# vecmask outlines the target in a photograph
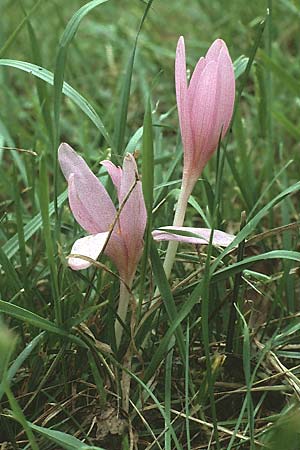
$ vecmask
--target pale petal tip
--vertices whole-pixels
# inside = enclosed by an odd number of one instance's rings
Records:
[[[182,36],[180,36],[177,43],[177,54],[180,53],[185,52],[185,44],[184,37]]]
[[[85,260],[76,257],[72,257],[68,258],[68,265],[71,269],[76,271],[85,269],[91,266],[91,263]]]
[[[104,246],[108,237],[109,232],[103,232],[98,234],[90,235],[86,236],[77,240],[72,246],[71,255],[78,255],[78,257],[74,257],[70,256],[68,259],[68,265],[74,270],[81,270],[89,267],[92,265],[92,261],[87,261],[90,259],[96,261]],[[80,258],[80,256],[84,257],[87,259]]]
[[[160,241],[175,241],[192,244],[208,245],[210,241],[211,229],[206,228],[180,227],[171,226],[167,227],[162,227],[152,232],[153,240]],[[226,247],[232,243],[236,236],[219,230],[214,230],[212,242],[214,246]],[[176,231],[180,233],[180,232],[191,233],[191,236],[180,234],[176,234]]]
[[[65,161],[66,163],[74,154],[77,158],[78,156],[74,149],[68,144],[64,142],[60,144],[58,150],[58,160],[63,170],[62,164],[63,166]]]

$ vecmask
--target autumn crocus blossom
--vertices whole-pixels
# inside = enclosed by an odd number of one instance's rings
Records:
[[[68,193],[70,207],[75,218],[88,235],[77,240],[72,247],[71,253],[96,260],[102,250],[115,264],[124,283],[121,282],[118,315],[124,322],[126,315],[129,297],[128,286],[130,289],[143,249],[143,236],[146,224],[146,212],[141,183],[138,179],[136,162],[132,154],[127,154],[124,159],[123,168],[117,167],[111,162],[106,160],[101,162],[109,174],[116,189],[120,208],[119,215],[112,201],[105,188],[83,160],[68,144],[62,143],[58,151],[58,158],[63,173],[68,183]],[[74,270],[84,269],[92,265],[89,261],[75,257],[69,257],[68,264]],[[120,327],[116,326],[116,337],[118,345],[121,336]]]
[[[182,183],[173,223],[173,226],[184,230],[183,224],[189,197],[204,167],[217,147],[219,140],[223,138],[227,131],[231,121],[233,111],[235,92],[235,82],[233,65],[226,46],[223,40],[217,39],[211,46],[204,57],[200,58],[195,68],[188,86],[186,74],[186,63],[184,37],[180,37],[177,45],[175,65],[175,81],[178,112],[184,155],[184,161]],[[183,240],[181,236],[170,233],[155,233],[154,238],[158,240],[170,240],[168,247],[164,264],[165,274],[169,277],[175,258],[178,242]],[[214,232],[213,244],[224,245],[218,239],[218,234]],[[210,234],[210,229],[205,231]]]
[[[123,169],[117,167],[109,161],[102,161],[102,165],[106,168],[116,188],[119,202],[122,208],[117,220],[116,220],[117,211],[111,199],[106,190],[81,157],[67,144],[63,143],[59,148],[59,162],[64,175],[68,182],[68,190],[70,207],[76,220],[89,235],[79,239],[73,245],[71,253],[86,256],[93,259],[97,259],[105,244],[112,225],[116,222],[103,252],[113,260],[122,278],[128,283],[133,278],[143,247],[143,238],[146,222],[146,212],[142,192],[141,183],[137,178],[137,167],[133,155],[129,154],[124,158]],[[68,262],[72,269],[77,270],[89,267],[91,263],[83,259],[77,258],[70,258]]]
[[[215,40],[204,57],[200,58],[195,68],[188,86],[187,81],[184,37],[180,37],[177,45],[175,65],[175,78],[177,105],[184,152],[183,185],[187,185],[191,191],[195,182],[200,175],[204,167],[217,147],[220,137],[223,138],[227,131],[231,121],[233,111],[235,94],[235,82],[233,66],[227,47],[224,41],[220,39]]]

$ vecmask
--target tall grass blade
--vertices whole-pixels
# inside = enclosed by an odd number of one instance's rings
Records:
[[[145,20],[153,2],[153,0],[148,0],[135,39],[134,43],[133,48],[129,57],[122,85],[120,97],[120,102],[117,108],[115,123],[115,131],[113,140],[117,155],[121,155],[123,153],[124,145],[125,133],[127,118],[129,101],[134,62],[138,41],[139,36],[143,26]]]

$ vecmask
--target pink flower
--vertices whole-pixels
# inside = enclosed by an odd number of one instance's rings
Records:
[[[127,154],[124,159],[123,168],[117,167],[109,161],[103,161],[102,165],[106,168],[116,188],[119,202],[122,207],[119,217],[116,222],[117,211],[111,199],[106,190],[81,157],[67,144],[63,143],[59,146],[58,154],[59,162],[63,173],[68,182],[69,204],[75,219],[89,235],[79,239],[73,245],[71,253],[86,256],[96,260],[101,252],[107,240],[112,226],[115,225],[103,253],[112,259],[123,279],[130,285],[134,276],[143,248],[143,236],[146,224],[146,212],[141,183],[138,179],[136,162],[132,154]],[[69,258],[68,263],[73,270],[85,269],[91,265],[88,261],[78,258]]]
[[[220,136],[223,138],[227,131],[231,121],[233,110],[235,94],[235,82],[233,66],[227,47],[224,41],[220,39],[215,40],[207,52],[205,57],[200,58],[191,77],[189,85],[187,86],[185,49],[184,38],[180,37],[177,46],[175,66],[175,77],[177,102],[180,126],[184,152],[183,186],[189,186],[190,193],[203,169],[217,147]]]

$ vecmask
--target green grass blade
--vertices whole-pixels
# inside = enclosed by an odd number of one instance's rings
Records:
[[[49,102],[49,95],[47,89],[45,85],[40,79],[36,77],[36,84],[40,107],[45,126],[45,130],[49,138],[49,142],[53,144],[53,124],[51,116],[51,112]],[[31,23],[29,16],[27,14],[27,28],[32,50],[33,59],[33,63],[39,66],[39,67],[43,67],[43,61],[41,49],[39,42],[34,29]],[[22,2],[21,3],[22,8],[26,15],[26,11]]]
[[[165,371],[165,384],[164,395],[165,417],[165,443],[164,450],[171,450],[171,429],[170,431],[171,425],[171,414],[170,410],[171,406],[172,381],[173,356],[173,349],[175,342],[174,335],[172,340],[170,340],[168,348],[168,353],[166,358]]]
[[[251,394],[251,389],[252,385],[251,378],[251,366],[250,335],[248,327],[245,318],[236,306],[238,314],[242,322],[243,326],[243,365],[244,371],[247,390],[246,397],[247,408],[248,416],[248,420],[250,432],[250,449],[255,450],[254,437],[254,417],[253,404]]]
[[[112,145],[111,139],[101,119],[98,115],[94,109],[86,99],[67,83],[65,81],[63,84],[62,92],[76,104],[92,122],[96,127],[109,145]],[[52,86],[54,82],[54,78],[53,74],[49,71],[37,65],[22,61],[13,60],[7,59],[0,59],[0,66],[6,66],[16,68],[23,71],[35,76],[46,82]]]
[[[15,180],[14,187],[13,192],[14,190],[15,209],[17,228],[17,232],[19,248],[21,265],[22,275],[22,280],[26,290],[28,285],[27,278],[27,262],[25,244],[24,231],[23,220],[23,216],[21,203],[20,192],[17,180],[17,173],[14,165],[14,176]]]
[[[56,326],[55,324],[48,320],[28,310],[13,304],[0,300],[0,312],[16,318],[22,321],[30,324],[37,328],[47,331],[57,335],[67,337],[69,334],[64,330]]]
[[[39,196],[44,238],[45,242],[47,256],[50,268],[51,274],[51,281],[53,300],[55,315],[56,324],[61,325],[62,321],[62,316],[59,296],[58,283],[58,279],[57,268],[55,258],[55,249],[52,238],[50,221],[49,216],[49,187],[47,169],[45,156],[42,156],[40,162]]]
[[[39,448],[36,441],[31,429],[29,427],[25,417],[20,406],[12,392],[6,380],[4,380],[2,384],[3,384],[5,393],[8,399],[13,414],[13,418],[18,421],[23,428],[28,438],[29,444],[31,449],[34,450],[39,450]]]
[[[220,262],[226,254],[228,254],[231,250],[248,237],[250,233],[254,231],[257,225],[264,216],[277,204],[281,202],[284,198],[300,189],[300,182],[297,182],[283,191],[275,197],[256,214],[245,226],[237,235],[233,242],[218,256],[214,262],[211,267],[212,272],[217,268]]]
[[[134,43],[127,65],[122,85],[120,97],[120,102],[117,108],[117,112],[115,122],[114,145],[115,150],[116,148],[117,155],[121,155],[123,152],[128,109],[132,78],[134,61],[139,37],[141,31],[145,20],[152,4],[154,0],[149,0],[147,4],[138,29],[135,39]]]
[[[59,43],[55,66],[54,77],[54,127],[55,139],[54,137],[55,154],[59,141],[59,132],[60,110],[62,93],[63,89],[65,68],[66,65],[68,48],[76,34],[81,22],[88,13],[98,6],[109,1],[107,0],[92,0],[80,8],[72,17],[68,23],[62,36]]]
[[[294,78],[285,67],[279,64],[262,50],[260,48],[258,55],[259,57],[267,68],[270,69],[283,85],[290,90],[292,94],[298,96],[300,91],[300,82]]]
[[[156,397],[153,393],[149,386],[146,384],[138,377],[133,373],[129,371],[128,372],[135,381],[144,389],[154,402],[155,403],[158,410],[162,416],[166,423],[166,416],[163,408],[161,405],[161,403]],[[170,426],[170,432],[172,437],[174,441],[175,446],[177,450],[182,450],[182,447],[179,442],[176,435],[175,431],[171,423]]]
[[[147,214],[147,224],[145,234],[145,242],[143,255],[141,265],[140,288],[139,296],[140,300],[140,304],[142,307],[142,301],[144,297],[145,285],[147,268],[151,242],[152,220],[153,195],[154,183],[154,153],[152,121],[151,106],[150,98],[148,99],[145,112],[143,128],[142,165],[142,184],[143,194],[145,202]]]
[[[151,259],[154,277],[163,301],[164,306],[167,312],[170,324],[177,318],[178,313],[176,305],[167,279],[164,271],[162,263],[159,256],[156,248],[156,244],[152,240],[151,247]],[[180,353],[182,358],[182,362],[185,363],[185,352],[184,335],[181,326],[175,331],[175,333]]]
[[[145,202],[147,212],[148,222],[152,217],[153,198],[154,178],[154,151],[153,136],[152,121],[151,104],[150,99],[147,100],[143,127],[142,164],[142,185]]]
[[[29,422],[27,422],[28,426],[33,430],[37,432],[56,444],[61,448],[68,450],[105,450],[103,447],[90,446],[82,442],[78,439],[66,433],[59,431],[39,426]]]
[[[5,43],[0,50],[0,58],[2,58],[12,44],[13,43],[20,32],[26,24],[30,16],[32,16],[37,9],[39,5],[41,2],[41,0],[38,0],[29,12],[22,20],[17,27],[11,34]]]
[[[186,351],[185,374],[185,412],[186,418],[185,422],[186,426],[186,434],[187,450],[192,450],[191,444],[190,429],[189,417],[190,415],[190,408],[189,406],[190,402],[189,389],[189,385],[190,373],[189,375],[190,367],[190,361],[189,357],[190,353],[190,327],[189,320],[187,321],[186,340],[186,347],[185,351]]]
[[[29,221],[24,227],[24,239],[26,243],[37,231],[39,231],[42,226],[42,218],[41,213],[39,213]],[[16,234],[7,241],[0,249],[0,258],[1,256],[1,249],[8,259],[11,259],[19,250],[19,244],[18,235]],[[59,207],[64,203],[67,198],[68,194],[66,189],[59,197],[58,200],[58,205]],[[48,213],[49,219],[54,213],[54,202],[51,202],[49,206]]]
[[[13,265],[2,248],[0,246],[0,266],[1,268],[6,274],[8,282],[8,286],[16,292],[20,291],[22,289],[23,285]],[[17,237],[17,243],[18,241],[18,235]]]
[[[6,378],[9,385],[22,365],[31,354],[32,352],[43,339],[46,333],[42,332],[36,336],[25,348],[16,358],[8,370]],[[3,387],[0,383],[0,401],[1,401],[4,391]]]
[[[274,250],[269,252],[254,256],[246,258],[241,261],[235,263],[223,269],[216,271],[212,276],[212,282],[216,283],[240,272],[245,269],[247,269],[255,263],[259,261],[270,260],[275,259],[279,259],[291,261],[300,262],[300,254],[299,252],[283,250]]]

